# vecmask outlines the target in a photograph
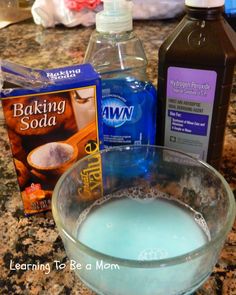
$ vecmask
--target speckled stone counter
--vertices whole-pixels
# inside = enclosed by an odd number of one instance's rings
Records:
[[[34,216],[28,218],[24,217],[21,199],[19,192],[4,124],[0,124],[0,131],[0,251],[0,294],[38,294],[43,295],[50,294],[79,294],[84,295],[93,294],[79,280],[69,268],[68,261],[60,238],[56,230],[52,216],[50,212]],[[80,27],[69,29],[62,27],[46,30],[33,24],[30,20],[4,29],[0,31],[0,57],[9,60],[33,67],[44,68],[50,68],[58,66],[64,66],[82,62],[85,50],[93,28],[84,28]],[[219,295],[236,295],[236,290],[236,223],[229,236],[212,275],[196,294]],[[176,22],[149,22],[135,22],[135,30],[142,40],[149,60],[148,74],[151,80],[156,84],[157,68],[157,51],[163,40],[175,26]],[[228,117],[224,149],[224,154],[221,170],[236,196],[236,87],[234,86]],[[10,270],[10,262],[25,264],[50,264],[50,271],[46,275],[47,270]],[[54,263],[56,259],[67,266],[62,270],[57,270]]]

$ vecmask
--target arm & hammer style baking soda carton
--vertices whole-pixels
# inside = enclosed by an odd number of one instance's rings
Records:
[[[28,215],[49,210],[51,206],[51,198],[54,187],[60,176],[74,163],[81,158],[98,150],[102,147],[103,143],[101,128],[102,120],[101,115],[101,88],[99,76],[90,64],[77,65],[42,71],[34,70],[2,60],[1,65],[1,79],[4,83],[1,93],[2,105],[18,181],[22,197],[25,215]],[[101,176],[99,162],[96,168]],[[88,180],[94,175],[88,176]]]

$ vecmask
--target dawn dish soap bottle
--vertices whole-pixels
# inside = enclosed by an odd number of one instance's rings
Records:
[[[105,9],[96,15],[96,30],[91,36],[85,56],[84,62],[92,64],[101,75],[102,81],[102,105],[103,121],[104,147],[124,145],[143,144],[154,144],[156,133],[156,119],[157,97],[156,89],[147,79],[146,74],[147,60],[141,43],[132,30],[133,26],[130,2],[123,0],[103,0]]]

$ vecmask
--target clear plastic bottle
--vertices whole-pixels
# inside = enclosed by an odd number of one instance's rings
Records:
[[[102,101],[103,119],[104,147],[120,145],[135,144],[154,144],[156,131],[156,102],[157,96],[155,87],[147,80],[146,72],[147,60],[141,43],[133,31],[132,16],[130,3],[125,0],[104,0],[104,10],[96,15],[96,30],[91,36],[89,44],[86,52],[84,61],[92,64],[101,75],[102,79]]]

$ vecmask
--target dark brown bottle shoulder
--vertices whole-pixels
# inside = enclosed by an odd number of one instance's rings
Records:
[[[209,65],[224,66],[229,64],[236,63],[236,34],[224,20],[216,21],[194,21],[185,18],[174,31],[166,40],[162,45],[159,52],[159,60],[167,62],[189,64]]]

